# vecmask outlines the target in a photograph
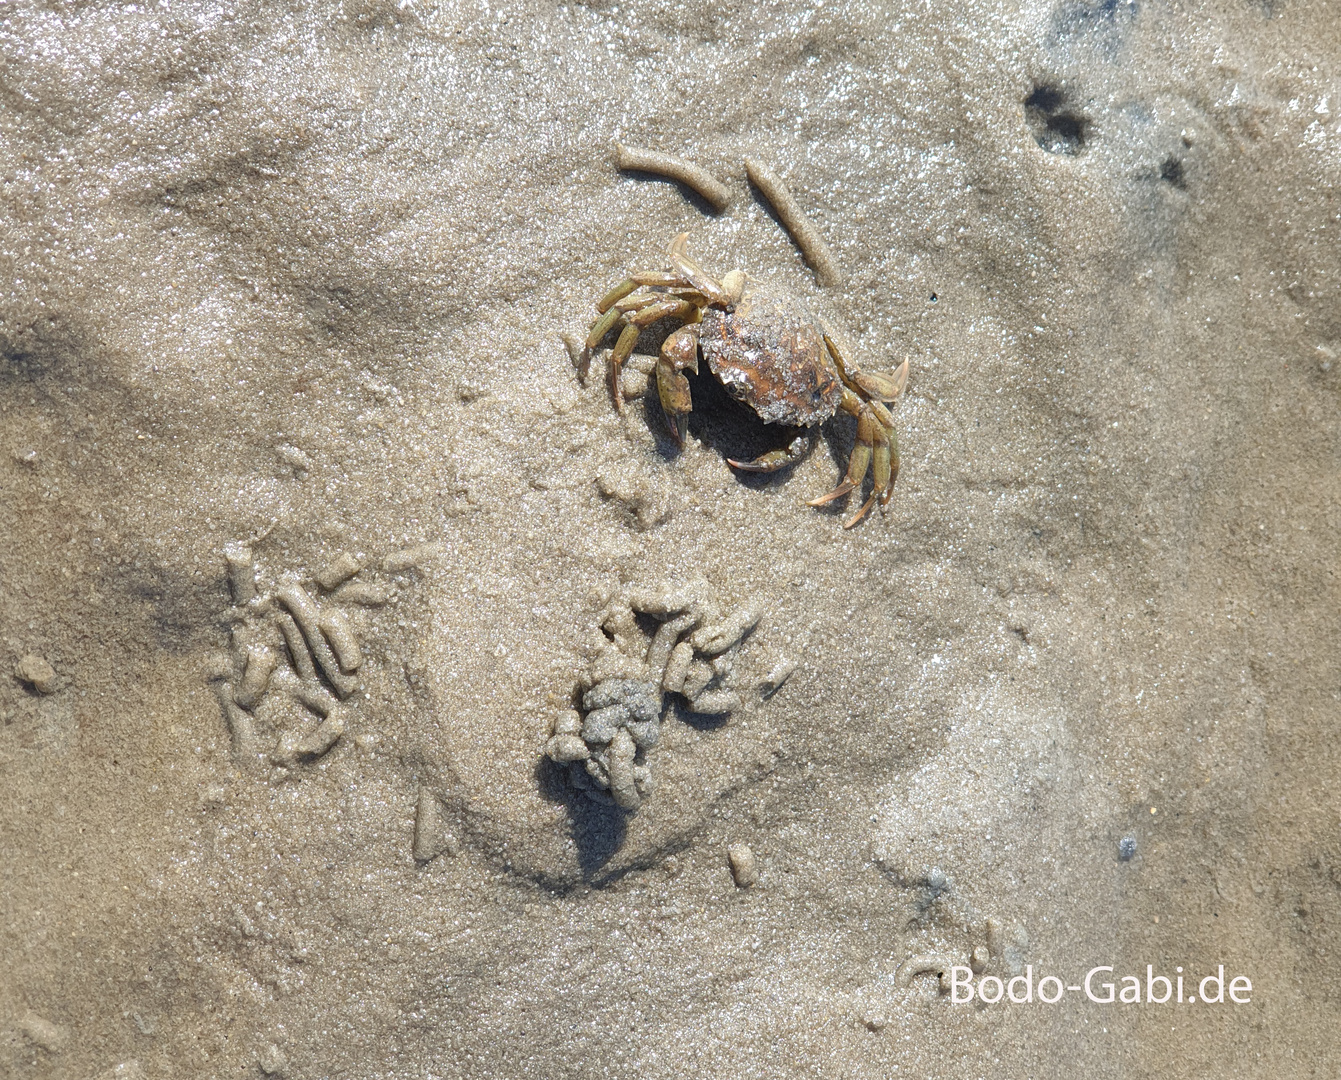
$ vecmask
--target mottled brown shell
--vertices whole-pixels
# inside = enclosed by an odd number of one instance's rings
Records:
[[[700,332],[700,348],[712,372],[735,398],[752,407],[764,422],[795,426],[813,426],[833,416],[843,395],[843,386],[823,340],[822,324],[801,300],[748,290],[732,313],[711,307],[704,310]]]

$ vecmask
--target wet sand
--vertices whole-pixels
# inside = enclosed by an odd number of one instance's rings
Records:
[[[1330,1076],[1337,1068],[1341,804],[1337,792],[1338,163],[1338,19],[1322,5],[1230,3],[1199,10],[1079,2],[1045,5],[681,7],[178,4],[138,8],[18,5],[5,14],[0,335],[0,661],[50,663],[0,682],[0,1074],[18,1077],[285,1077],[906,1076]],[[702,373],[683,451],[650,397],[613,410],[598,354],[584,380],[563,341],[589,327],[596,299],[631,270],[664,268],[666,243],[681,231],[711,273],[738,268],[823,310],[868,368],[912,370],[895,412],[903,463],[889,508],[844,532],[854,502],[807,508],[843,476],[855,431],[846,416],[825,424],[808,459],[772,477],[742,476],[726,464],[780,443]],[[612,646],[599,620],[620,593],[701,578],[728,610],[764,608],[727,679],[744,703],[726,718],[697,715],[669,696],[646,801],[632,814],[580,794],[543,754],[555,721]],[[956,1005],[909,957],[965,966],[976,948],[989,976],[1214,973],[1251,978],[1247,1005]],[[293,669],[277,598],[296,584],[360,646],[353,693]],[[777,171],[832,249],[842,284],[823,289],[743,165],[747,156]],[[687,158],[735,192],[723,212],[672,180],[615,168],[618,141]],[[249,649],[269,650],[277,672],[249,710],[237,704]],[[236,603],[225,552],[249,549],[259,601]],[[726,853],[747,845],[759,879],[739,888]],[[358,572],[327,590],[318,580],[342,552]],[[341,730],[323,747],[312,685]],[[797,666],[773,694],[768,673]]]

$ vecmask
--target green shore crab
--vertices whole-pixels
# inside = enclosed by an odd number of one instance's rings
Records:
[[[900,463],[893,421],[886,406],[903,392],[908,372],[907,359],[892,373],[860,370],[839,345],[833,329],[801,299],[769,288],[736,269],[717,281],[686,254],[688,233],[677,235],[667,250],[671,270],[637,272],[615,286],[597,303],[598,316],[584,344],[590,352],[617,326],[621,331],[608,359],[611,392],[617,409],[623,411],[620,368],[633,352],[641,329],[664,319],[679,319],[683,325],[664,340],[654,369],[658,396],[676,440],[683,446],[685,417],[693,410],[686,370],[698,373],[700,351],[712,372],[732,396],[751,407],[764,423],[811,429],[842,410],[857,419],[856,439],[845,478],[834,490],[807,503],[812,506],[823,506],[860,488],[869,469],[874,480],[871,495],[843,527],[853,528],[877,501],[883,507],[889,502]],[[771,451],[749,462],[727,459],[731,467],[750,472],[772,472],[799,461],[810,448],[809,435],[801,434],[785,449]]]

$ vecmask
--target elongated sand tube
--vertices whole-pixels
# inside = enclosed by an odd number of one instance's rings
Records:
[[[622,170],[635,170],[663,175],[687,186],[703,197],[719,213],[732,202],[731,190],[701,167],[664,153],[615,143],[616,165]]]
[[[210,678],[210,686],[218,701],[230,732],[234,758],[240,763],[247,763],[256,754],[256,738],[252,717],[234,702],[232,685],[225,678],[215,675]]]
[[[276,597],[287,610],[300,629],[312,657],[340,698],[348,697],[357,687],[357,679],[342,672],[341,667],[321,630],[322,614],[305,590],[295,584],[288,584],[276,591]]]
[[[807,262],[815,272],[818,284],[824,287],[833,287],[841,283],[841,274],[829,247],[816,226],[811,222],[781,178],[767,166],[756,159],[746,158],[745,165],[749,179],[767,198],[800,249]]]

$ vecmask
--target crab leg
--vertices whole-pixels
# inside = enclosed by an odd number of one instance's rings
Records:
[[[745,472],[771,473],[799,462],[811,449],[812,441],[809,433],[801,433],[786,448],[770,451],[751,461],[745,462],[728,458],[728,465]]]
[[[866,398],[881,402],[891,402],[901,395],[907,382],[909,363],[908,357],[892,372],[866,372],[861,370],[846,357],[834,339],[826,332],[823,336],[827,350],[837,366],[840,377],[848,388],[863,394]]]
[[[696,319],[699,309],[687,301],[671,298],[650,305],[629,316],[627,321],[636,326],[648,326],[664,318],[672,317],[687,321]]]
[[[604,314],[609,308],[640,287],[676,288],[683,289],[692,287],[689,281],[681,274],[658,271],[645,271],[632,274],[611,289],[598,303],[596,307],[599,314]]]
[[[832,491],[809,502],[810,506],[822,506],[846,495],[860,485],[870,465],[876,437],[875,430],[877,426],[874,416],[865,409],[857,398],[858,403],[856,439],[845,479]],[[848,396],[855,399],[855,395],[845,395],[841,407],[846,411],[854,411],[849,407]]]
[[[674,269],[679,272],[692,287],[703,294],[711,302],[728,308],[734,302],[723,286],[713,279],[687,255],[685,250],[689,233],[681,233],[671,243],[668,250],[668,257]]]
[[[624,400],[621,381],[621,373],[622,365],[632,353],[639,336],[639,327],[626,322],[609,357],[609,372],[612,393],[615,401],[617,412],[624,412]]]
[[[902,394],[907,381],[909,361],[905,359],[893,373],[879,372],[864,372],[858,371],[851,373],[851,380],[872,399],[881,402],[892,402]]]
[[[585,342],[585,347],[589,350],[595,348],[604,339],[606,335],[620,319],[622,313],[613,309],[605,312],[593,324]]]
[[[880,492],[879,504],[883,507],[890,502],[899,468],[899,455],[896,435],[892,427],[885,429],[886,442],[877,445],[873,457],[873,478],[876,490]]]
[[[655,304],[665,302],[666,298],[663,293],[647,293],[641,295],[628,297],[619,301],[612,307],[621,314],[638,311]]]
[[[631,278],[626,279],[615,286],[597,303],[596,307],[598,314],[604,314],[615,304],[637,289],[640,285]]]
[[[880,402],[865,402],[849,389],[839,407],[857,418],[856,440],[845,479],[832,491],[809,502],[810,506],[823,506],[859,488],[869,468],[873,475],[873,486],[871,494],[855,515],[843,523],[844,529],[850,529],[860,522],[878,499],[881,506],[887,505],[891,496],[894,479],[897,475],[898,455],[892,420]]]

